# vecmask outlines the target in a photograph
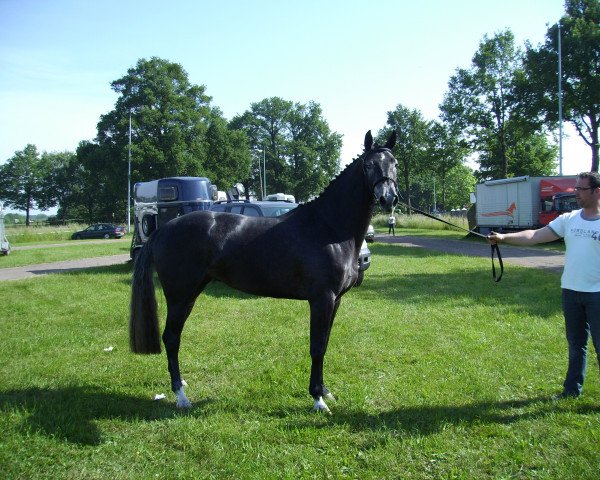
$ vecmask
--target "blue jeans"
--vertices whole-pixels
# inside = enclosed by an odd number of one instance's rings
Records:
[[[590,335],[600,364],[600,292],[589,293],[563,289],[562,294],[563,311],[565,320],[566,337],[568,344],[569,357],[568,368],[564,384],[564,394],[577,396],[581,394],[585,377],[587,362],[587,346]]]

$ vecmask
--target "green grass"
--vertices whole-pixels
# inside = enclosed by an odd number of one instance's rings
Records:
[[[77,224],[61,225],[51,226],[34,224],[28,227],[23,225],[5,225],[5,235],[12,246],[49,242],[66,241],[71,239],[72,234],[76,231],[82,230],[88,226],[87,224]]]
[[[123,254],[128,254],[130,249],[130,240],[126,239],[120,240],[111,239],[98,241],[82,240],[72,240],[59,245],[43,244],[38,244],[43,248],[32,248],[24,250],[17,249],[13,249],[9,255],[0,255],[0,268],[8,268],[36,264],[96,257]]]
[[[308,352],[308,305],[304,302],[252,297],[213,283],[198,302],[184,330],[180,359],[187,393],[195,408],[186,413],[175,409],[164,356],[136,356],[128,352],[127,327],[130,275],[128,264],[3,283],[0,310],[0,463],[3,478],[274,478],[490,478],[596,478],[600,458],[600,381],[596,364],[591,359],[584,397],[576,401],[551,402],[548,397],[559,391],[567,362],[557,274],[512,266],[499,285],[490,281],[488,259],[444,255],[417,248],[372,244],[373,262],[362,286],[349,292],[341,303],[325,363],[325,382],[337,397],[332,416],[313,414],[307,388],[310,363]],[[158,293],[162,324],[165,312],[164,298]],[[168,400],[152,401],[157,393],[166,393]]]

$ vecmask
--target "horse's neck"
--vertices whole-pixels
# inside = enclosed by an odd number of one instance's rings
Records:
[[[334,230],[340,238],[345,239],[352,237],[358,242],[362,241],[373,212],[374,205],[371,199],[372,194],[367,191],[362,169],[362,162],[356,161],[334,179],[319,197],[312,202],[318,216]]]

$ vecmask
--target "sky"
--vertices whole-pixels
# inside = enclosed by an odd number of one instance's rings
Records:
[[[213,105],[220,108],[227,120],[249,109],[251,104],[275,96],[298,103],[318,102],[331,130],[343,135],[342,164],[350,162],[361,150],[366,130],[376,132],[385,126],[388,112],[400,105],[421,111],[425,119],[436,120],[449,80],[458,68],[468,68],[483,38],[510,28],[520,47],[528,40],[534,47],[544,42],[545,31],[564,14],[564,0],[366,0],[219,0],[169,0],[0,0],[0,165],[31,143],[41,152],[74,151],[81,140],[94,140],[99,117],[113,109],[118,97],[109,84],[122,77],[142,58],[158,57],[182,65],[192,84],[204,85]],[[563,144],[563,174],[573,174],[590,169],[591,151],[567,124]]]

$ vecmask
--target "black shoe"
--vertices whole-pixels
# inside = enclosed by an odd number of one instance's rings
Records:
[[[576,399],[580,397],[580,393],[574,392],[566,392],[564,391],[559,394],[553,396],[551,399],[555,401],[567,399]]]

